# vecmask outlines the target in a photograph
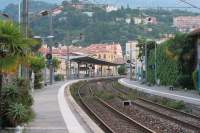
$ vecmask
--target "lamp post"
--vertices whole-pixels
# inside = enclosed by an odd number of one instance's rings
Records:
[[[49,52],[52,56],[52,48],[53,40],[52,40],[54,36],[53,35],[53,12],[50,8],[50,10],[45,10],[39,13],[39,15],[44,16],[50,15],[48,16],[50,17],[49,20],[50,18],[49,22],[50,36],[52,37],[49,38],[51,43],[49,46],[50,50],[49,48]],[[50,61],[50,84],[53,84],[53,69],[52,58]]]
[[[132,43],[130,43],[130,67],[129,65],[130,69],[130,80],[132,80],[132,62],[133,64],[132,59]]]

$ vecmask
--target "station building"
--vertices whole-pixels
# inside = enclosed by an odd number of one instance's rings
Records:
[[[89,77],[100,76],[107,76],[118,75],[118,70],[117,66],[124,63],[121,46],[120,44],[116,44],[112,43],[113,44],[93,44],[87,47],[81,48],[83,47],[67,46],[62,46],[61,44],[57,47],[53,47],[52,50],[52,56],[60,60],[61,62],[60,68],[55,72],[58,74],[62,74],[66,76],[74,77],[84,78],[85,76]],[[49,49],[47,45],[43,45],[40,49],[39,51],[44,55],[48,54]]]

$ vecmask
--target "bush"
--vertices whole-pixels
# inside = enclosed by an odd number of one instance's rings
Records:
[[[13,126],[16,126],[24,122],[26,122],[26,120],[28,116],[28,110],[23,104],[19,103],[13,103],[11,104],[10,104],[8,108],[7,115],[8,119],[9,119]]]
[[[56,81],[60,81],[64,80],[64,75],[58,74],[54,76],[54,80]]]
[[[168,57],[166,53],[168,45],[170,45],[170,42],[166,42],[162,44],[157,46],[157,61],[156,59],[157,65],[157,79],[160,79],[160,84],[163,85],[172,85],[176,84],[177,79],[180,74],[180,67],[177,61],[173,60]],[[155,82],[155,70],[149,67],[147,69],[148,82],[152,83],[153,85]],[[151,49],[153,50],[150,50],[148,58],[148,66],[155,64],[155,49]]]
[[[42,84],[43,78],[41,71],[40,71],[36,73],[35,72],[34,85],[34,89],[41,89],[42,88]]]
[[[31,88],[30,85],[29,81],[25,79],[22,79],[18,78],[15,82],[17,83],[15,83],[18,89],[18,92],[20,96],[19,98],[19,102],[23,104],[24,105],[28,106],[32,106],[33,104],[33,99],[30,93]]]
[[[166,106],[171,108],[180,110],[184,108],[185,106],[184,102],[182,101],[168,101],[166,104]]]
[[[2,90],[2,94],[3,100],[1,101],[3,106],[2,107],[2,114],[3,112],[2,118],[3,126],[14,126],[19,125],[23,123],[28,122],[33,119],[34,115],[33,110],[32,112],[31,106],[33,103],[33,99],[30,93],[29,94],[30,88],[29,83],[27,80],[23,79],[16,79],[12,85],[4,87]]]
[[[177,80],[178,83],[181,87],[189,89],[192,89],[193,88],[192,84],[193,85],[192,77],[189,75],[179,75],[178,79]]]
[[[19,92],[17,91],[17,87],[13,85],[9,85],[11,86],[7,86],[3,88],[2,92],[3,94],[2,95],[3,99],[7,102],[11,102],[17,100],[15,99],[19,96]]]

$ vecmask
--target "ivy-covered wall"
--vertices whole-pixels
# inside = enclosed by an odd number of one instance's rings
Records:
[[[175,85],[179,75],[180,75],[180,67],[177,61],[171,59],[167,56],[166,52],[168,45],[170,45],[169,41],[165,42],[163,44],[157,45],[157,54],[156,58],[157,70],[157,79],[160,79],[160,84],[163,85]],[[155,64],[155,49],[151,49],[149,52],[148,61],[148,65],[147,74],[148,82],[153,83],[154,85],[155,81],[155,69],[151,66]]]

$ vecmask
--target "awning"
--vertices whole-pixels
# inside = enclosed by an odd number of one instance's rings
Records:
[[[97,59],[93,57],[87,56],[83,56],[85,57],[79,57],[70,59],[70,61],[76,62],[78,63],[82,63],[93,64],[100,65],[115,66],[121,65],[123,64],[118,64],[110,62],[103,60]]]

